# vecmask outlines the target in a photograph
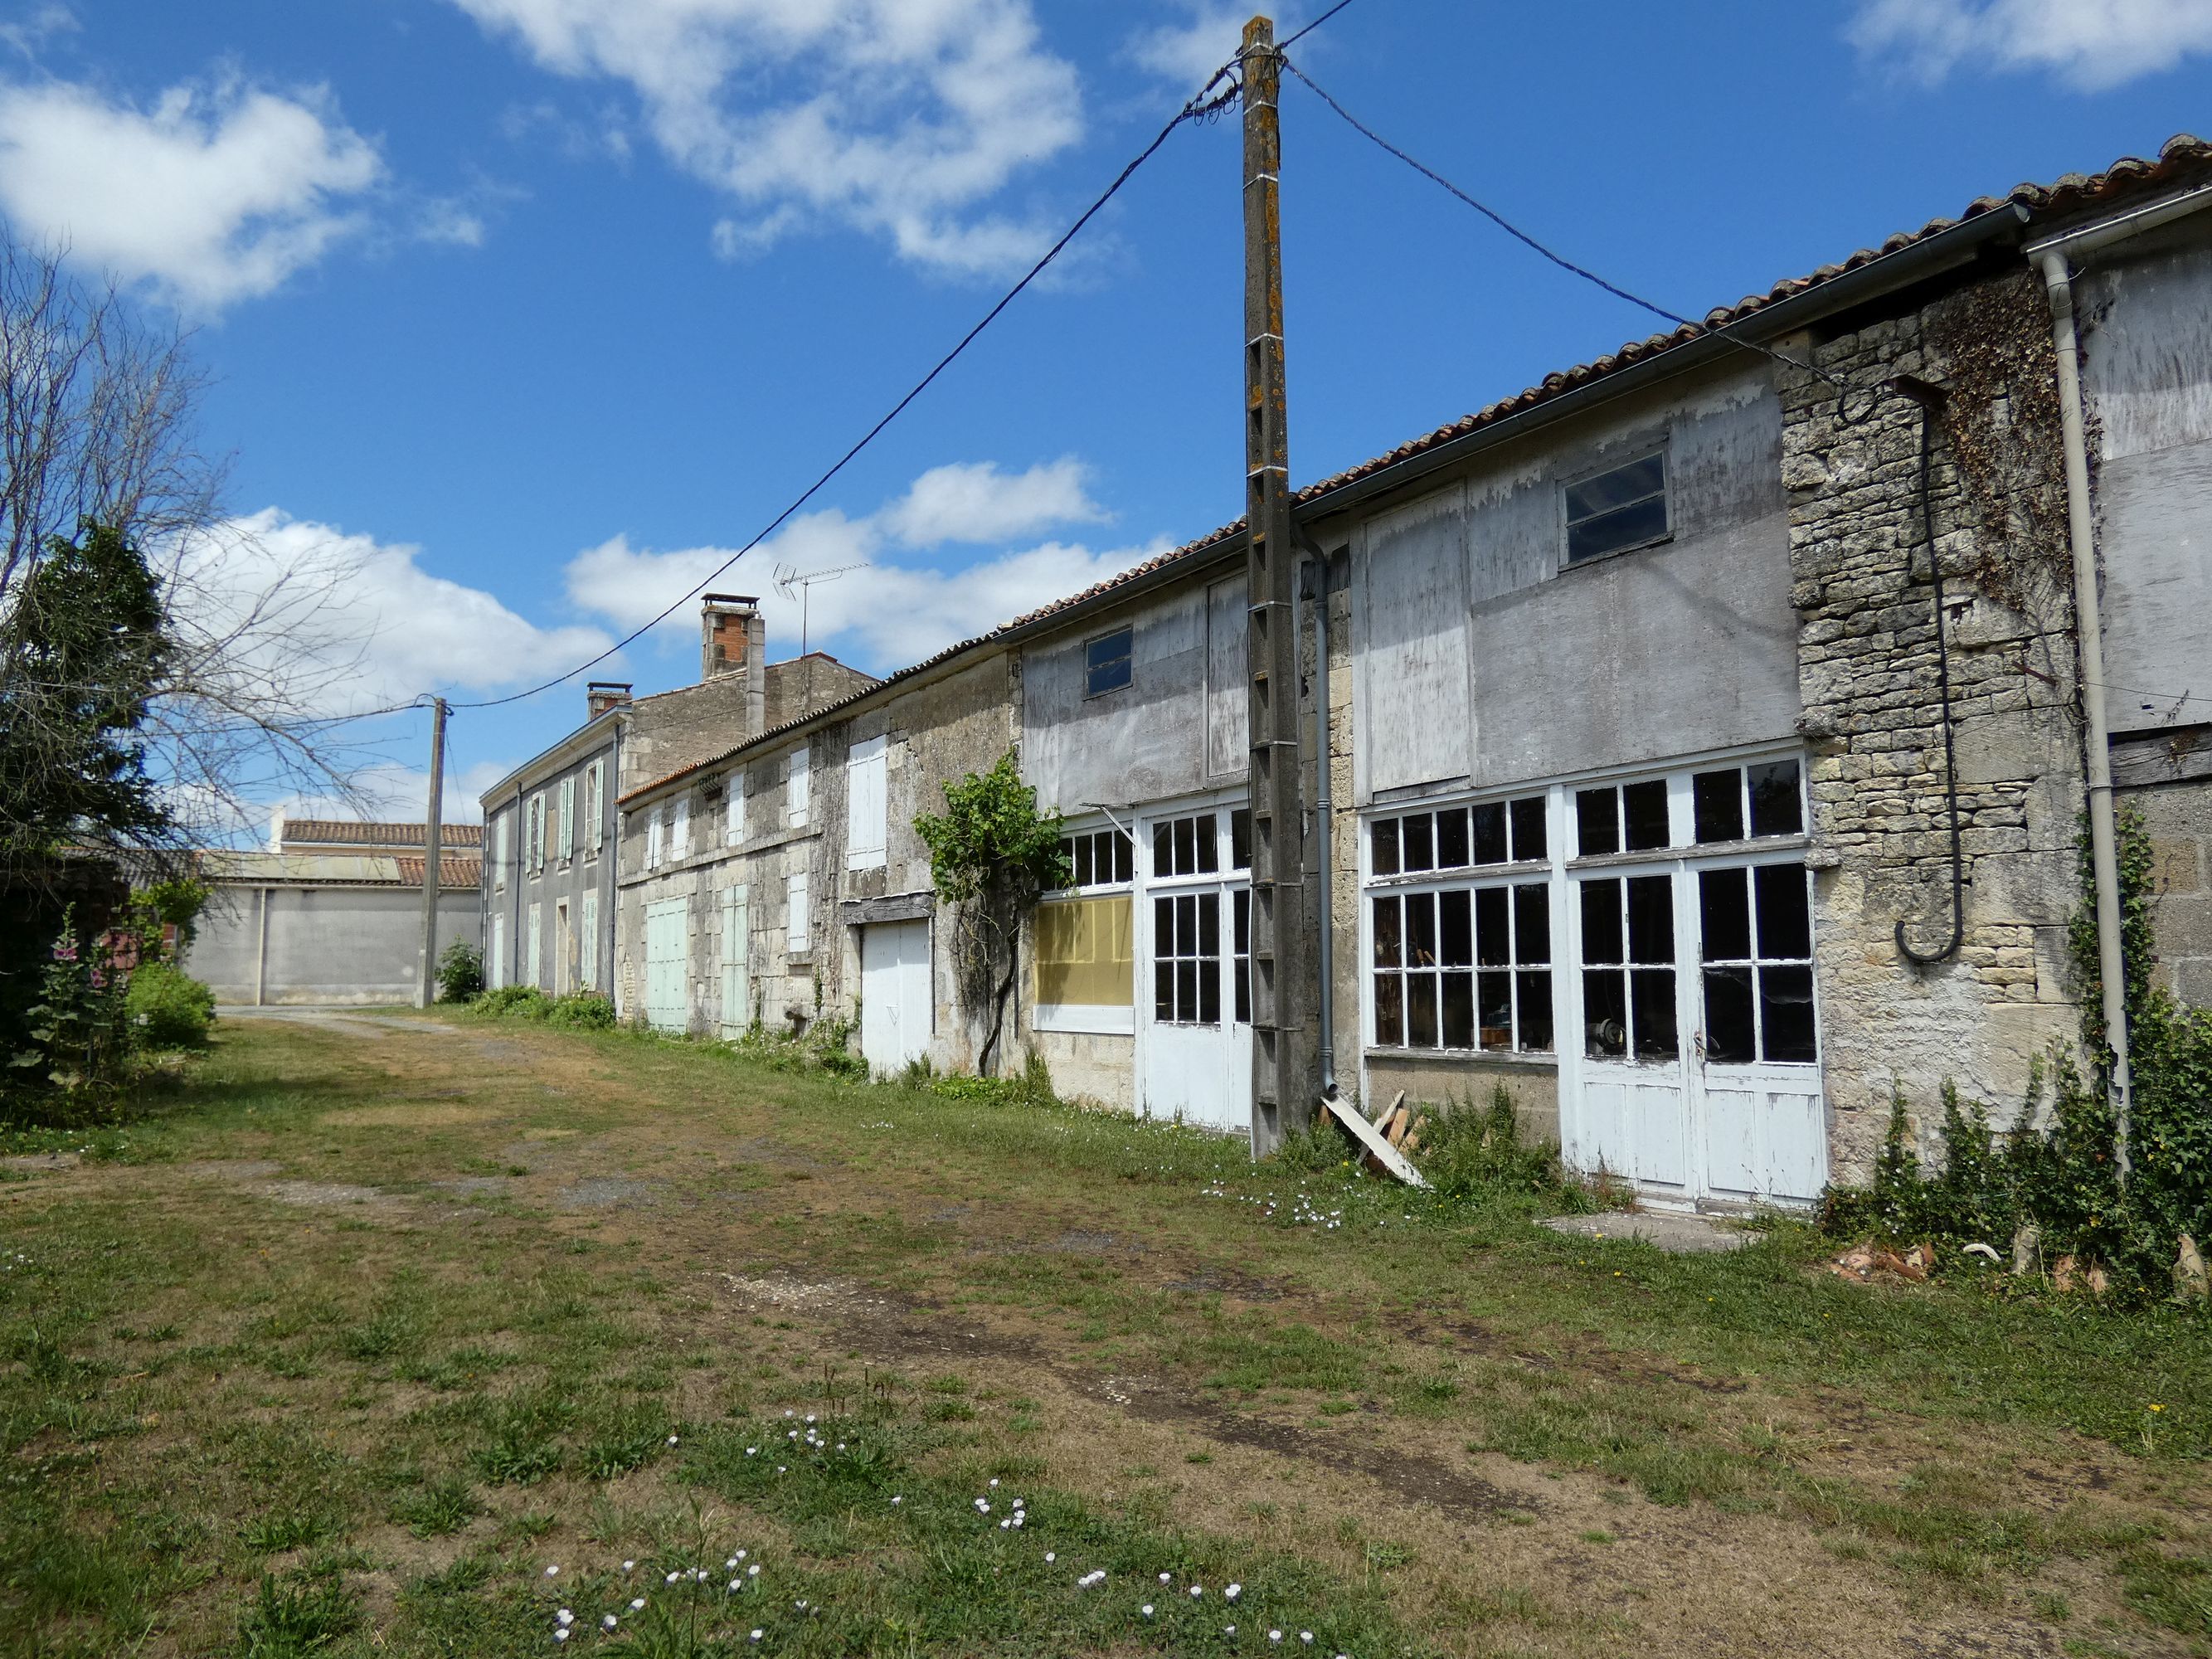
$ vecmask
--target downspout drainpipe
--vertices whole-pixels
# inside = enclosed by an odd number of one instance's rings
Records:
[[[2103,1009],[2112,1060],[2110,1090],[2114,1118],[2117,1174],[2124,1183],[2130,1176],[2131,1085],[2115,814],[2102,646],[2099,583],[2081,386],[2078,343],[2068,255],[2060,246],[2042,248],[2038,258],[2051,307],[2060,403],[2084,714],[2087,799]]]
[[[1340,1091],[1334,1070],[1333,950],[1333,785],[1330,755],[1328,557],[1298,527],[1298,538],[1313,558],[1306,567],[1310,580],[1303,596],[1312,605],[1316,644],[1315,732],[1316,772],[1315,831],[1319,852],[1319,882],[1316,911],[1318,932],[1316,962],[1319,983],[1316,1002],[1321,1094],[1324,1101],[1334,1099]]]

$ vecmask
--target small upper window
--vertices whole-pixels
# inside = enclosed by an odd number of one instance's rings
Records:
[[[1132,684],[1132,629],[1126,627],[1088,641],[1085,647],[1085,696],[1094,696],[1126,688]]]
[[[1567,536],[1567,561],[1570,564],[1665,539],[1670,531],[1664,453],[1654,454],[1565,487],[1565,496]]]

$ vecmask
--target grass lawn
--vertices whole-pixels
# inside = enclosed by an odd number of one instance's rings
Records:
[[[1192,1131],[780,1073],[708,1047],[409,1015],[227,1023],[212,1053],[124,1130],[15,1137],[0,1177],[0,1655],[1088,1654],[2212,1654],[2212,1320],[2177,1310],[2127,1316],[1972,1284],[1861,1288],[1818,1273],[1819,1241],[1785,1227],[1734,1255],[1686,1257],[1536,1230],[1516,1201],[1450,1208],[1345,1172],[1298,1177]]]

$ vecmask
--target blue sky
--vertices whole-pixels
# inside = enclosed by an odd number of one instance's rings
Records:
[[[574,665],[669,602],[748,538],[884,410],[1136,150],[1232,43],[1243,8],[1193,0],[0,0],[0,214],[190,325],[211,374],[204,440],[234,459],[228,506],[261,551],[241,572],[301,562],[345,573],[347,601],[318,648],[360,657],[334,698],[500,696]],[[2212,0],[1869,0],[1664,8],[1595,0],[1539,7],[1356,0],[1294,52],[1354,112],[1578,259],[1692,316],[2021,181],[2091,170],[2208,124]],[[796,617],[769,593],[774,565],[873,567],[815,590],[813,644],[881,672],[1215,526],[1240,511],[1238,158],[1234,120],[1179,131],[1055,269],[785,533],[715,586],[769,596],[772,657],[797,650]],[[1358,138],[1295,85],[1285,93],[1285,232],[1293,479],[1333,472],[1657,325],[1547,266]],[[454,808],[580,717],[581,681],[526,702],[453,719]],[[596,673],[659,690],[696,676],[696,617],[690,608]],[[397,811],[416,789],[424,721],[402,715],[371,728],[389,763],[363,774]]]

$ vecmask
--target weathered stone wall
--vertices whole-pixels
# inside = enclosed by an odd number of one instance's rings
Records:
[[[2006,1121],[2023,1097],[2033,1056],[2079,1028],[2065,969],[2064,927],[2076,898],[2075,840],[2082,794],[2070,595],[2053,567],[2052,526],[2063,525],[2063,474],[2054,465],[2056,411],[2046,312],[2024,276],[1972,284],[1915,313],[1798,349],[1856,387],[1840,410],[1836,388],[1813,375],[1781,370],[1791,562],[1814,845],[1816,951],[1833,1180],[1864,1181],[1885,1128],[1893,1082],[1929,1116],[1948,1078]],[[1965,883],[1964,937],[1954,956],[1924,968],[1905,959],[1894,938],[1898,922],[1920,951],[1939,950],[1949,934],[1951,866],[1932,573],[1921,514],[1918,405],[1872,389],[1899,373],[1951,386],[1954,396],[1933,427],[1928,502],[1942,572]]]
[[[2212,780],[2199,779],[2124,791],[2119,797],[2123,810],[2131,807],[2142,814],[2153,855],[2150,915],[2159,955],[2160,980],[2179,999],[2197,1007],[2212,1007]]]

